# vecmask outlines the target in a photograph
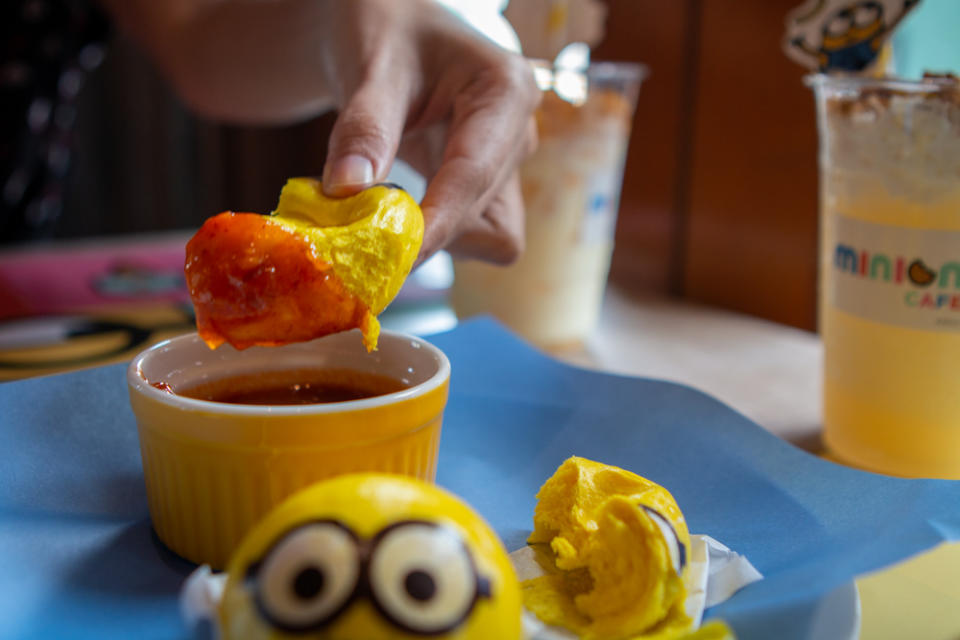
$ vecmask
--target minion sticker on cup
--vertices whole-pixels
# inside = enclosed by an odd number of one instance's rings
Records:
[[[823,72],[832,71],[861,72],[872,66],[877,59],[885,42],[900,22],[920,0],[810,0],[789,14],[784,49],[789,57],[805,67]]]

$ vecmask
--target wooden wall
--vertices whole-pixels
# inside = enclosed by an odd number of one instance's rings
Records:
[[[595,53],[595,58],[641,60],[652,72],[641,92],[626,169],[611,279],[625,288],[667,292],[813,330],[815,326],[817,205],[816,136],[812,95],[802,84],[803,71],[780,52],[785,16],[797,0],[609,0],[608,37]]]

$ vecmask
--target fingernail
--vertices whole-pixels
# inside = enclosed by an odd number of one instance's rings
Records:
[[[356,192],[372,183],[374,179],[373,165],[368,158],[358,155],[348,155],[337,159],[330,163],[325,171],[324,190],[328,195],[347,195]]]

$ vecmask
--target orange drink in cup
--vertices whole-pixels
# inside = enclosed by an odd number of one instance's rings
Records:
[[[824,343],[824,439],[833,456],[857,466],[897,475],[960,478],[960,128],[960,82],[946,77],[915,82],[817,75],[808,80],[816,94],[820,139],[821,198],[820,281],[820,329]]]

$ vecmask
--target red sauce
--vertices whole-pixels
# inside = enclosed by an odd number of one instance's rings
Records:
[[[396,379],[381,375],[350,370],[324,369],[320,370],[290,370],[232,376],[182,389],[177,394],[196,399],[233,404],[268,405],[301,405],[340,402],[374,397],[407,389],[408,385]]]

